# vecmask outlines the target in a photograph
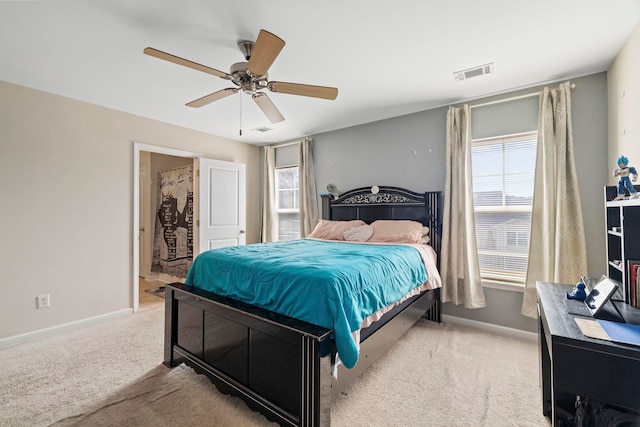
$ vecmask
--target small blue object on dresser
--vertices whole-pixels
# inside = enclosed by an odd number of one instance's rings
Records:
[[[567,297],[567,299],[572,299],[582,301],[584,301],[586,298],[585,284],[581,281],[582,282],[578,282],[570,293],[568,292],[566,293]]]

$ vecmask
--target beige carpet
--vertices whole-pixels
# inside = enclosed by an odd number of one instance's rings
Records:
[[[161,365],[163,354],[163,308],[161,303],[136,314],[0,350],[0,426],[156,426],[165,425],[188,426],[253,426],[274,425],[260,415],[249,410],[242,401],[219,393],[208,380],[184,365],[171,370]],[[491,334],[448,324],[437,324],[422,320],[332,405],[332,426],[549,426],[549,422],[541,415],[536,343]]]

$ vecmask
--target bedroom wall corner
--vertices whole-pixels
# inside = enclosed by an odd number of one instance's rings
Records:
[[[616,166],[616,158],[622,154],[628,157],[630,161],[630,166],[640,167],[640,123],[637,118],[640,111],[640,63],[640,23],[638,23],[607,71],[608,83],[608,121],[609,125],[608,136],[608,170],[613,170]],[[609,172],[608,185],[616,185],[617,179]]]

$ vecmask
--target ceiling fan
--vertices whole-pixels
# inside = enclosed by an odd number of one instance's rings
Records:
[[[256,41],[239,40],[238,46],[248,62],[239,62],[231,65],[229,73],[221,71],[150,47],[144,49],[145,54],[213,75],[230,81],[236,86],[217,91],[185,104],[190,107],[201,107],[241,91],[252,96],[254,101],[272,123],[282,122],[284,118],[275,105],[263,90],[267,89],[272,92],[320,98],[332,100],[336,99],[338,92],[338,88],[285,82],[269,81],[267,72],[270,67],[286,43],[277,36],[265,30],[261,30]]]

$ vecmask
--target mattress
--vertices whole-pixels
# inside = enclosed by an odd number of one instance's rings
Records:
[[[186,284],[333,330],[334,337],[340,360],[349,369],[357,363],[359,349],[357,335],[361,327],[395,304],[422,290],[440,286],[435,264],[428,266],[430,258],[435,259],[435,254],[427,245],[407,244],[383,244],[340,242],[315,239],[298,240],[229,247],[204,252],[195,259],[186,279]]]

